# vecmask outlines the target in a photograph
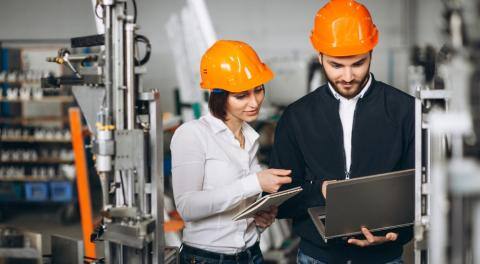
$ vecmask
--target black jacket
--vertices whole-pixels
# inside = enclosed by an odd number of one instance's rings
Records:
[[[277,125],[270,167],[292,169],[293,184],[285,185],[281,189],[302,186],[304,191],[286,202],[279,208],[278,218],[293,218],[293,231],[301,237],[300,249],[306,254],[317,259],[331,263],[341,263],[350,258],[355,263],[384,263],[402,255],[403,245],[412,238],[412,227],[394,230],[400,233],[397,241],[366,248],[349,245],[342,239],[325,244],[318,233],[307,212],[307,208],[324,205],[326,201],[321,193],[322,181],[345,179],[346,168],[342,126],[339,114],[339,102],[333,95],[326,84],[287,107]],[[384,83],[373,80],[363,98],[358,99],[353,120],[350,178],[358,177],[404,169],[414,168],[414,97]],[[375,233],[381,235],[387,232]]]

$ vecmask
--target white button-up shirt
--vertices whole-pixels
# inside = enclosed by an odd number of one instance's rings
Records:
[[[177,129],[171,142],[173,189],[177,209],[185,222],[185,227],[183,231],[183,242],[191,246],[219,253],[234,254],[254,245],[259,238],[255,224],[252,218],[244,220],[233,221],[231,217],[255,201],[262,192],[256,173],[261,170],[256,155],[258,148],[258,133],[245,122],[242,127],[243,134],[245,138],[245,149],[241,148],[239,143],[225,123],[209,114],[200,118],[186,123]]]
[[[372,76],[370,73],[369,79],[367,83],[359,94],[353,98],[349,99],[345,98],[335,91],[330,83],[328,83],[330,89],[336,99],[340,101],[339,109],[339,113],[343,129],[343,139],[345,155],[346,163],[346,168],[347,172],[350,172],[351,160],[351,144],[353,123],[355,110],[358,99],[363,97],[369,88],[371,84],[372,80]]]

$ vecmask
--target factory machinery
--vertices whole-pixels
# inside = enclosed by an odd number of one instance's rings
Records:
[[[410,89],[416,93],[416,187],[415,231],[414,235],[415,247],[415,263],[432,263],[436,264],[457,263],[480,263],[480,145],[478,136],[480,132],[480,84],[479,80],[480,72],[480,36],[479,23],[480,1],[469,1],[445,0],[444,33],[447,38],[446,44],[438,53],[431,48],[414,52],[414,66],[410,70]]]
[[[71,48],[82,48],[87,47],[98,50],[98,54],[76,55],[69,49],[61,49],[56,56],[47,60],[65,65],[73,74],[59,77],[52,76],[41,81],[45,90],[62,86],[70,86],[92,134],[92,150],[94,157],[96,171],[100,179],[102,190],[102,222],[91,235],[90,241],[104,241],[104,258],[96,262],[117,263],[175,263],[179,252],[174,248],[166,248],[164,236],[164,192],[162,131],[162,113],[160,107],[160,92],[143,89],[141,79],[150,55],[150,42],[145,36],[137,34],[135,1],[113,0],[99,0],[94,3],[94,11],[103,27],[103,34],[71,38]],[[145,55],[138,59],[141,47]],[[129,5],[134,9],[127,12]],[[94,65],[89,67],[82,67],[82,65]]]
[[[70,86],[92,133],[95,165],[102,187],[102,222],[91,235],[90,241],[104,241],[104,258],[91,262],[122,263],[174,263],[178,261],[177,249],[165,247],[164,237],[162,117],[160,107],[160,95],[158,91],[142,89],[141,75],[146,72],[145,65],[148,61],[150,46],[148,39],[137,33],[135,4],[132,16],[127,13],[127,2],[123,0],[98,0],[95,6],[95,13],[99,17],[105,31],[101,34],[71,39],[71,48],[98,47],[96,54],[76,55],[68,49],[63,49],[50,61],[63,64],[71,71],[72,75],[44,78],[41,84],[47,89],[63,86]],[[480,49],[480,1],[444,0],[445,10],[444,14],[446,45],[438,52],[431,49],[420,50],[410,70],[410,87],[416,96],[416,123],[415,128],[416,162],[414,249],[415,264],[480,263]],[[144,45],[144,58],[138,57],[140,43]],[[94,64],[88,69],[80,66]]]

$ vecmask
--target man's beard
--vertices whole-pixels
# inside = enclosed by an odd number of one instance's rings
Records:
[[[349,99],[353,98],[359,94],[364,88],[365,85],[368,81],[368,79],[370,75],[370,64],[368,67],[367,74],[360,80],[354,80],[348,83],[349,84],[355,85],[359,85],[359,89],[355,92],[355,94],[350,95],[346,95],[342,94],[341,90],[337,87],[337,85],[334,81],[330,79],[326,72],[324,68],[322,66],[321,68],[325,77],[327,80],[331,85],[336,92],[342,96]],[[341,81],[342,84],[346,84],[348,82]]]

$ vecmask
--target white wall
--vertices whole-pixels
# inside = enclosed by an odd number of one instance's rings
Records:
[[[315,13],[327,1],[306,0],[206,0],[218,38],[243,40],[251,44],[259,53],[263,59],[294,54],[301,56],[313,56],[314,52],[309,43],[309,36]],[[416,3],[415,14],[406,10],[405,0],[362,0],[369,9],[380,32],[380,42],[374,53],[373,71],[377,79],[390,83],[400,88],[406,88],[406,67],[408,62],[406,41],[408,37],[408,17],[417,17],[418,25],[412,38],[423,44],[430,42],[436,44],[440,43],[437,36],[440,20],[441,1],[433,0],[410,1]],[[0,39],[66,38],[96,33],[90,0],[43,0],[39,1],[23,0],[1,0],[0,17]],[[148,65],[148,73],[145,77],[145,86],[149,88],[159,88],[162,92],[163,109],[173,111],[173,88],[176,84],[173,62],[165,32],[165,24],[171,12],[178,12],[185,2],[181,0],[137,0],[139,18],[140,32],[150,38],[153,48],[152,58]]]
[[[417,6],[417,33],[415,37],[417,41],[416,42],[421,45],[425,45],[429,44],[434,46],[435,48],[439,48],[443,45],[444,38],[441,31],[442,29],[443,19],[441,15],[440,15],[443,11],[443,5],[442,1],[436,0],[420,0]],[[432,16],[432,14],[439,14],[436,16]]]

